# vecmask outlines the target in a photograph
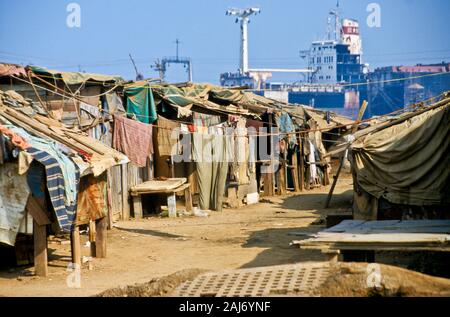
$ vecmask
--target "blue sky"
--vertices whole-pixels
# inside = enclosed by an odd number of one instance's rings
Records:
[[[157,77],[157,73],[150,68],[155,59],[175,54],[175,38],[181,40],[180,55],[192,57],[195,81],[218,83],[220,72],[237,71],[239,60],[239,25],[234,23],[234,18],[225,15],[225,10],[230,7],[261,6],[261,14],[252,18],[249,27],[249,54],[251,67],[262,67],[299,68],[306,64],[298,57],[300,49],[307,49],[311,41],[324,37],[328,10],[335,6],[336,0],[227,0],[166,0],[162,1],[116,0],[40,0],[0,0],[0,61],[39,65],[66,71],[76,71],[81,67],[83,71],[121,75],[128,79],[134,78],[134,70],[128,58],[129,52],[133,55],[141,72],[147,77]],[[343,16],[360,20],[365,55],[364,59],[372,68],[385,65],[450,61],[449,22],[450,0],[340,0]],[[67,15],[66,6],[72,2],[77,2],[81,7],[81,28],[69,28],[66,24]],[[377,2],[381,7],[381,28],[369,28],[366,23],[368,3]],[[186,81],[186,75],[182,67],[170,66],[167,76],[170,81]],[[273,80],[296,80],[299,75],[276,75]]]

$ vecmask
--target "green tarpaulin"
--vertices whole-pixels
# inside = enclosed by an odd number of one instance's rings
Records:
[[[148,82],[138,82],[126,86],[124,90],[126,98],[127,112],[135,115],[137,120],[144,123],[150,123],[154,122],[157,118],[156,109],[152,91]]]

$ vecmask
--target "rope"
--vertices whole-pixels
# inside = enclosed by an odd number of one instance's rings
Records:
[[[328,131],[332,129],[343,128],[350,126],[358,125],[362,123],[366,123],[371,121],[376,120],[404,112],[410,109],[416,108],[418,106],[444,96],[445,92],[437,96],[429,98],[421,102],[412,104],[404,108],[379,116],[375,118],[371,118],[359,121],[355,121],[351,123],[338,125],[331,127],[325,128],[311,129],[293,132],[267,133],[257,135],[262,136],[269,136],[273,135],[277,136],[284,135],[288,136],[291,135],[304,135],[311,132],[315,132]],[[63,97],[67,98],[67,97],[58,93],[52,91],[44,87],[40,86],[28,81],[24,80],[13,75],[10,76],[14,78],[39,88],[56,94]],[[133,115],[137,116],[150,118],[150,116],[140,115],[132,113],[124,112],[128,115]],[[177,122],[187,124],[191,126],[192,122],[177,121]],[[161,127],[156,125],[152,125],[156,128],[167,129],[171,129],[169,128]],[[70,97],[71,98],[84,102],[85,101],[81,100],[74,96]],[[101,112],[105,112],[111,115],[107,110],[100,109]],[[57,89],[62,90],[55,86],[53,87]],[[96,107],[96,106],[90,105]]]

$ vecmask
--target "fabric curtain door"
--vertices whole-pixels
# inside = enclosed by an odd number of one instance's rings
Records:
[[[199,205],[202,210],[212,210],[221,211],[223,198],[225,190],[225,186],[228,167],[228,163],[226,161],[226,143],[223,135],[216,135],[197,133],[193,133],[193,157],[196,162],[199,190]]]

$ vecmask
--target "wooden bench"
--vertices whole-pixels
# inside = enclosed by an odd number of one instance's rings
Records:
[[[164,189],[156,190],[140,189],[132,188],[131,191],[132,201],[133,199],[134,217],[137,219],[143,218],[142,200],[141,196],[148,194],[167,194],[167,205],[169,209],[169,217],[176,216],[176,194],[182,192],[184,195],[186,211],[191,212],[193,208],[192,203],[192,196],[189,182],[182,185],[172,189]],[[175,210],[170,210],[171,208],[175,208]]]

